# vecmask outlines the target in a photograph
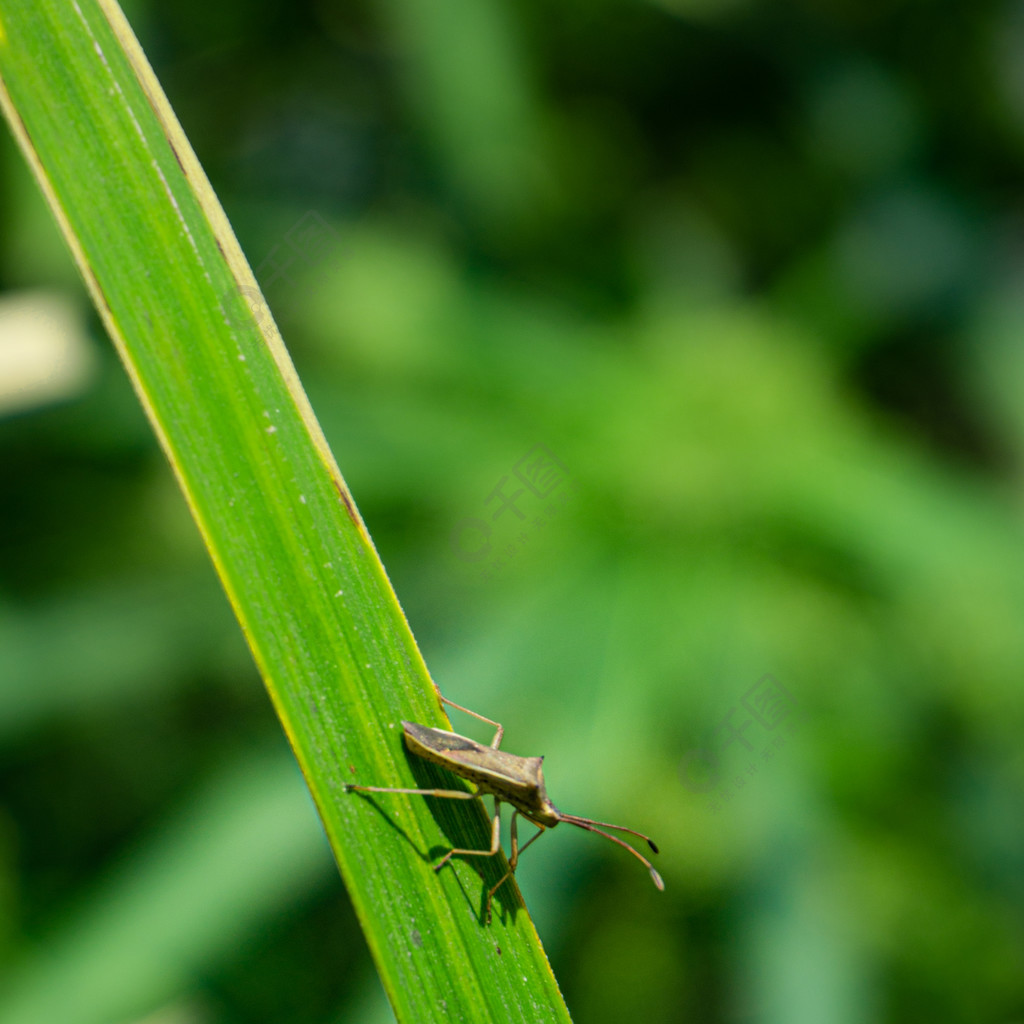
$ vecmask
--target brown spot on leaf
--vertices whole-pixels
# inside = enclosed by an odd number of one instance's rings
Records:
[[[346,488],[337,479],[332,477],[336,489],[345,507],[352,522],[358,526],[359,524],[358,516],[352,499]]]
[[[187,179],[188,175],[183,161],[176,148],[168,136],[167,140],[172,153],[176,160],[182,173]]]

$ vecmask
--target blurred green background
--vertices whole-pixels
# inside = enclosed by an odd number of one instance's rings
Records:
[[[507,750],[543,754],[550,793],[561,808],[650,831],[661,845],[662,895],[628,855],[597,837],[563,827],[529,850],[519,880],[578,1022],[1018,1022],[1024,1019],[1024,488],[1024,5],[1018,2],[875,3],[744,0],[381,0],[134,3],[126,11],[242,242],[439,685],[448,696],[505,723]],[[181,497],[26,168],[5,131],[0,155],[0,1024],[365,1024],[392,1019],[308,798]]]

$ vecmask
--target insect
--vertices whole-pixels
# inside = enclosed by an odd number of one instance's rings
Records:
[[[490,922],[492,901],[495,894],[515,872],[520,854],[548,829],[565,822],[599,834],[625,848],[645,865],[658,889],[664,890],[663,880],[652,864],[632,846],[603,829],[626,832],[646,841],[655,854],[659,849],[649,837],[632,829],[561,812],[548,798],[542,768],[543,757],[521,757],[498,749],[504,732],[502,725],[442,697],[444,703],[495,727],[496,732],[489,747],[455,733],[402,721],[405,743],[411,752],[446,769],[476,785],[476,791],[380,787],[346,784],[346,791],[402,793],[465,800],[489,794],[494,797],[494,813],[490,848],[486,850],[451,849],[433,869],[438,872],[454,855],[495,856],[500,848],[500,809],[503,801],[515,808],[510,825],[511,849],[508,872],[487,893],[486,918]],[[538,827],[539,831],[519,847],[516,820],[520,814]]]

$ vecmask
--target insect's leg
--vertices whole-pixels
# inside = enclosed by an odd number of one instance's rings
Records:
[[[451,849],[433,869],[438,872],[454,855],[465,855],[494,856],[500,848],[500,801],[495,797],[495,812],[493,821],[491,846],[489,850]]]
[[[441,798],[464,799],[474,799],[478,794],[460,790],[424,789],[366,786],[353,784],[345,784],[345,791],[400,793],[429,796]]]
[[[490,920],[491,903],[495,894],[500,888],[515,872],[519,857],[546,829],[541,828],[520,848],[518,844],[517,827],[518,810],[513,815],[510,826],[511,838],[511,854],[509,860],[509,870],[493,888],[489,891],[487,901],[487,920]]]
[[[488,925],[491,920],[491,911],[493,898],[498,889],[504,884],[506,880],[514,874],[518,858],[518,843],[517,828],[518,810],[514,810],[510,825],[511,851],[509,862],[509,869],[499,882],[488,891],[486,902],[486,921]]]
[[[510,870],[509,874],[514,874],[518,860],[519,853],[517,829],[518,810],[516,810],[513,815],[510,825],[511,843],[511,853],[509,861]]]
[[[469,715],[496,727],[496,733],[490,745],[494,749],[498,749],[503,733],[503,726],[497,722],[470,710],[442,696],[440,701]]]
[[[538,838],[547,830],[541,826],[536,833],[521,847],[519,848],[518,853],[520,855]]]

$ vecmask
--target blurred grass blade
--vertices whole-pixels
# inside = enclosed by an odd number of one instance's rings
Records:
[[[0,0],[0,102],[56,216],[179,481],[229,596],[311,790],[398,1020],[537,1021],[569,1019],[530,920],[511,884],[500,892],[493,926],[482,924],[483,892],[503,864],[461,862],[435,876],[430,863],[443,846],[483,847],[488,829],[481,805],[432,807],[420,798],[363,799],[343,793],[347,780],[410,786],[420,782],[402,751],[398,723],[403,717],[442,727],[446,722],[400,608],[269,318],[256,316],[241,297],[260,294],[215,198],[119,9],[109,0]]]
[[[276,752],[251,754],[222,768],[183,809],[163,820],[144,845],[121,859],[116,873],[102,881],[76,911],[5,982],[0,1017],[4,1024],[103,1024],[136,1019],[141,1008],[163,1005],[192,994],[196,979],[209,974],[211,965],[230,957],[250,932],[281,906],[300,898],[328,866],[322,834],[316,829],[294,767]]]

